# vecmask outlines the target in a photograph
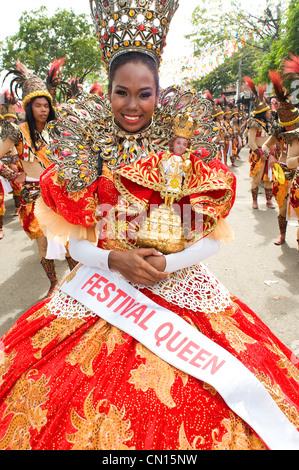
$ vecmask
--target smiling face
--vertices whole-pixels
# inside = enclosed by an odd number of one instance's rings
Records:
[[[155,106],[157,105],[158,99],[155,78],[148,66],[140,62],[128,62],[117,69],[114,76],[111,87],[108,94],[116,121],[120,127],[129,132],[137,132],[147,127],[153,115]]]

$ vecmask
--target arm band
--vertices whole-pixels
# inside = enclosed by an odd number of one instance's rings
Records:
[[[90,267],[99,268],[109,271],[108,258],[109,254],[111,250],[103,250],[87,240],[77,240],[70,238],[69,241],[69,247],[68,247],[71,257],[80,263]]]
[[[165,256],[166,260],[166,266],[165,271],[171,273],[184,268],[190,267],[201,262],[211,256],[215,254],[219,251],[221,244],[219,240],[204,238],[184,250],[180,252],[168,255]]]

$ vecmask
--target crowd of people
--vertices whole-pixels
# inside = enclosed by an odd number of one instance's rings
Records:
[[[105,97],[98,87],[85,93],[78,80],[71,80],[66,103],[56,103],[56,89],[59,85],[63,61],[54,61],[45,82],[20,62],[9,74],[12,79],[10,93],[3,93],[4,104],[13,104],[18,91],[22,90],[23,122],[13,113],[2,112],[0,152],[2,232],[6,193],[13,193],[16,213],[27,236],[36,240],[41,264],[50,282],[48,296],[22,315],[1,340],[0,360],[0,450],[126,450],[299,449],[299,367],[291,361],[292,352],[280,341],[251,309],[219,283],[202,262],[219,251],[222,241],[231,240],[232,233],[226,219],[235,202],[237,179],[233,171],[242,148],[248,144],[253,209],[258,210],[258,186],[264,184],[267,208],[273,209],[273,196],[279,207],[277,244],[283,244],[289,217],[299,218],[299,112],[291,100],[278,73],[270,73],[277,107],[273,113],[263,86],[256,87],[248,76],[244,80],[252,93],[252,112],[248,114],[224,97],[215,99],[205,89],[197,94],[176,86],[161,91],[159,84],[159,64],[169,25],[178,5],[177,0],[162,3],[137,1],[131,9],[117,0],[110,3],[92,0],[92,13],[108,73],[108,89]],[[66,258],[71,272],[62,283],[57,279],[54,260],[63,254]],[[285,64],[284,73],[298,74],[298,59],[294,57]],[[180,227],[174,235],[173,221]],[[146,229],[153,222],[153,231]]]

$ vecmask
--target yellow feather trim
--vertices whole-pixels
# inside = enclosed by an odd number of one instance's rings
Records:
[[[234,233],[233,231],[225,219],[221,218],[220,218],[217,224],[215,229],[213,231],[208,237],[216,240],[220,240],[223,244],[225,244],[229,243],[234,240]]]

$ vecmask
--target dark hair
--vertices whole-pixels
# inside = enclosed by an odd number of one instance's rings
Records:
[[[268,132],[268,128],[269,120],[266,115],[267,111],[264,111],[260,113],[256,113],[254,117],[264,122],[265,124],[266,129]]]
[[[54,109],[50,100],[47,96],[39,96],[32,98],[26,105],[25,109],[26,113],[26,115],[25,119],[28,124],[31,139],[34,149],[37,150],[36,142],[37,144],[36,126],[35,121],[32,109],[32,105],[34,101],[38,98],[45,98],[48,102],[50,109],[49,115],[47,119],[47,122],[54,120],[56,118]]]
[[[115,77],[116,72],[118,68],[128,63],[141,63],[147,66],[153,74],[156,86],[156,93],[159,94],[159,80],[158,67],[156,61],[150,56],[144,53],[139,52],[135,51],[131,51],[118,55],[112,62],[110,66],[109,73],[109,78],[108,89],[111,93],[112,83]]]

